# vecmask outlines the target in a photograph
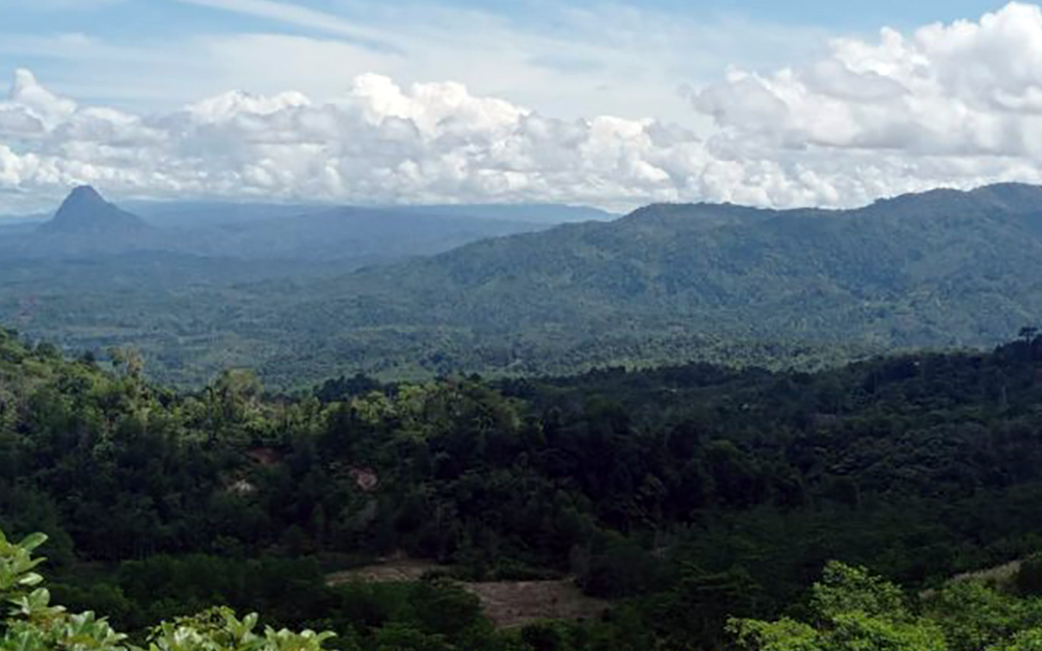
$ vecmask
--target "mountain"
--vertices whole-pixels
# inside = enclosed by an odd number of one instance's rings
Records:
[[[217,202],[139,202],[129,204],[150,224],[176,233],[181,250],[207,256],[223,256],[253,260],[260,259],[353,260],[356,266],[377,264],[402,258],[440,253],[480,239],[544,230],[561,223],[611,219],[614,215],[592,208],[558,205],[455,205],[372,207],[346,206],[336,207],[301,204],[225,203]]]
[[[388,377],[413,377],[457,371],[517,374],[562,373],[608,364],[643,365],[698,358],[727,363],[812,367],[897,348],[990,346],[1042,320],[1042,187],[1006,183],[970,191],[940,190],[891,198],[855,210],[771,210],[723,204],[653,204],[616,220],[566,224],[542,230],[530,224],[412,215],[388,209],[330,208],[313,214],[221,225],[168,238],[213,252],[193,258],[177,252],[164,258],[136,255],[63,263],[63,268],[22,266],[0,257],[0,318],[79,350],[130,342],[147,352],[155,376],[192,385],[229,365],[258,367],[273,386],[290,386],[343,372],[366,371]]]
[[[71,191],[51,220],[41,225],[37,232],[44,234],[60,234],[102,236],[124,236],[133,234],[150,233],[152,229],[142,219],[123,210],[105,200],[92,186],[80,186]]]
[[[292,218],[302,214],[318,212],[329,207],[310,203],[274,203],[235,201],[160,200],[131,200],[124,202],[124,207],[154,226],[162,228],[189,229],[237,223],[244,223],[268,220],[278,218]]]
[[[159,251],[198,258],[223,259],[230,265],[256,261],[297,262],[299,267],[317,267],[328,273],[331,263],[340,274],[363,266],[443,252],[479,239],[547,229],[551,224],[505,219],[504,215],[548,215],[543,209],[494,211],[494,207],[433,207],[429,212],[419,207],[399,208],[318,207],[314,205],[187,202],[134,203],[145,210],[143,218],[108,202],[93,188],[83,186],[72,191],[53,217],[28,234],[26,227],[0,229],[0,247],[11,253],[46,258],[121,254]],[[597,211],[559,207],[562,215],[600,215]]]
[[[475,204],[473,205],[424,205],[395,207],[396,211],[429,215],[448,215],[460,217],[464,216],[480,218],[551,225],[590,221],[609,221],[621,216],[592,207],[557,204]]]
[[[342,261],[356,267],[442,252],[485,238],[544,230],[550,227],[542,224],[446,214],[431,214],[393,209],[379,209],[340,207],[296,214],[184,227],[169,226],[167,230],[178,233],[182,250],[202,255],[231,257],[248,260],[269,259],[316,261]]]
[[[389,355],[400,364],[418,363],[438,369],[517,369],[527,371],[562,370],[559,364],[663,361],[675,355],[695,356],[722,343],[737,359],[732,342],[769,342],[818,347],[843,346],[865,351],[924,346],[971,346],[991,344],[1042,318],[1042,187],[1006,184],[965,192],[943,190],[899,197],[854,210],[771,210],[709,204],[648,206],[614,222],[566,225],[545,232],[481,241],[438,256],[365,271],[299,290],[291,310],[272,317],[284,331],[307,328],[309,341],[293,344],[289,355],[386,365]]]
[[[0,230],[0,249],[8,255],[49,258],[64,256],[102,255],[130,251],[162,248],[167,244],[160,232],[139,218],[106,201],[95,189],[89,186],[80,186],[71,191],[52,218],[41,223],[30,231],[25,227]]]
[[[52,219],[40,225],[35,232],[37,237],[32,247],[53,253],[79,254],[106,253],[162,248],[167,245],[159,230],[153,228],[140,218],[108,202],[91,186],[81,186],[74,189],[63,202]]]
[[[203,278],[206,283],[274,278],[342,274],[362,267],[442,252],[484,238],[543,230],[550,224],[513,221],[501,217],[477,216],[486,212],[471,207],[419,209],[336,207],[295,204],[184,202],[135,202],[130,205],[143,209],[144,218],[108,202],[93,188],[85,186],[74,189],[51,219],[41,224],[29,219],[0,225],[0,249],[8,259],[20,262],[20,271],[33,275],[34,271],[24,267],[58,262],[66,258],[90,258],[90,264],[103,266],[115,276],[133,275],[133,269],[120,270],[122,266],[139,264],[141,253],[163,262],[170,275],[193,281]],[[596,214],[574,208],[569,214]],[[52,275],[53,270],[44,270],[42,275]]]
[[[126,202],[125,207],[151,224],[165,228],[190,228],[237,223],[272,221],[308,214],[319,214],[332,210],[335,206],[307,203],[277,203],[179,200],[161,201],[134,200]],[[556,204],[457,204],[444,205],[357,206],[340,208],[375,214],[392,214],[404,216],[470,218],[486,221],[492,220],[548,226],[583,221],[606,221],[619,216],[591,207]]]

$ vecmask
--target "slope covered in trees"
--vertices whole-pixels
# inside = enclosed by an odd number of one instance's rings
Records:
[[[133,343],[144,351],[152,377],[198,388],[228,365],[256,368],[271,386],[298,387],[339,373],[361,371],[392,380],[424,378],[455,372],[513,375],[570,373],[612,363],[643,367],[682,359],[814,369],[877,352],[927,347],[992,346],[1042,311],[1042,188],[1001,184],[970,192],[943,190],[901,197],[849,211],[796,210],[778,211],[710,204],[650,206],[614,221],[568,224],[546,231],[479,239],[516,232],[514,223],[443,215],[354,210],[218,225],[202,234],[209,257],[128,253],[36,264],[0,256],[0,317],[73,351]],[[440,251],[441,255],[400,261],[403,256]],[[189,232],[172,239],[193,241]]]
[[[179,393],[148,383],[133,352],[117,355],[118,367],[105,370],[89,359],[66,361],[50,345],[29,349],[10,332],[0,339],[0,527],[16,536],[44,530],[62,602],[111,613],[120,628],[133,631],[158,619],[186,615],[216,602],[259,611],[278,626],[332,630],[363,645],[398,634],[472,648],[586,649],[711,648],[726,642],[728,617],[775,618],[791,608],[830,559],[866,566],[912,588],[935,587],[952,574],[1029,556],[1038,550],[1037,505],[1042,498],[1042,462],[1037,420],[1042,397],[1042,341],[1027,330],[1025,338],[986,354],[920,355],[876,360],[816,374],[692,365],[632,373],[612,369],[560,380],[483,381],[477,378],[448,378],[420,385],[384,385],[362,377],[327,382],[307,397],[270,396],[248,371],[229,371],[201,392]],[[446,563],[451,576],[470,579],[575,577],[587,593],[614,601],[605,621],[528,628],[528,642],[491,630],[472,598],[438,579],[413,586],[325,586],[322,573],[346,562],[401,552]],[[450,618],[429,604],[455,610]]]
[[[552,231],[483,241],[431,258],[370,270],[304,289],[292,311],[270,313],[287,332],[307,327],[321,342],[290,342],[294,357],[346,360],[362,366],[392,359],[422,359],[425,351],[433,368],[565,372],[577,364],[674,360],[676,356],[731,360],[744,354],[756,361],[799,358],[799,347],[865,350],[995,344],[1042,310],[1039,276],[1042,188],[1002,184],[967,193],[947,190],[906,196],[850,211],[795,210],[777,211],[711,204],[650,206],[613,222],[562,226]],[[741,342],[766,342],[778,345],[773,355]]]

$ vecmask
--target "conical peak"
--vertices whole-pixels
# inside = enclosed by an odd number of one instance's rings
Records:
[[[107,203],[101,195],[91,185],[82,185],[73,189],[65,200],[66,203],[71,202],[80,202]]]
[[[114,209],[93,187],[85,185],[74,188],[64,201],[55,216],[55,220],[74,219],[93,216]]]

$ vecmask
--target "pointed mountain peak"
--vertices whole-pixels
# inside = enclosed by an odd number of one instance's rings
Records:
[[[122,210],[115,205],[106,201],[92,186],[84,185],[72,190],[55,214],[52,220],[40,227],[45,232],[94,233],[124,231],[123,232],[149,230],[148,226],[138,217]]]
[[[83,185],[74,188],[61,205],[54,217],[53,222],[57,224],[70,224],[78,221],[104,219],[109,215],[120,212],[118,208],[104,199],[92,186]]]
[[[73,189],[64,201],[59,212],[67,208],[90,207],[98,207],[111,205],[90,185],[82,185]]]

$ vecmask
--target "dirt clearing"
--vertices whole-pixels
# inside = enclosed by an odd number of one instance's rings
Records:
[[[610,607],[607,602],[584,595],[571,579],[551,581],[523,581],[459,582],[465,589],[477,596],[487,617],[500,629],[522,626],[536,621],[553,620],[576,620],[598,618]],[[327,577],[327,584],[334,586],[356,581],[376,583],[417,581],[427,572],[448,569],[443,566],[423,561],[404,560],[373,565],[332,574]]]

